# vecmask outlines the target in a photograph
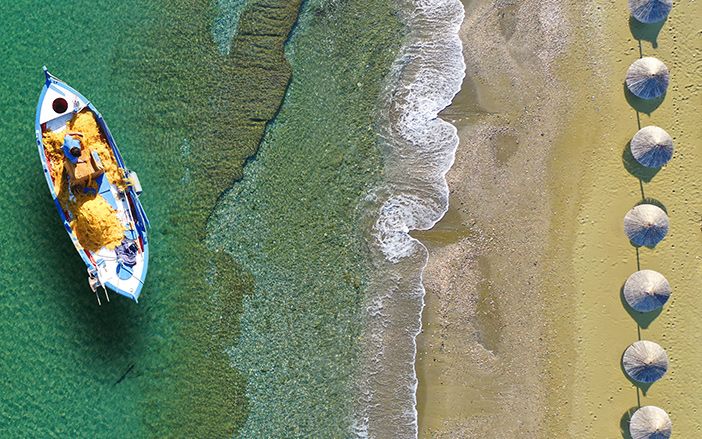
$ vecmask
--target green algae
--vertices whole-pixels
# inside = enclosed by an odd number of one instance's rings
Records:
[[[251,287],[251,280],[247,273],[226,254],[209,248],[204,241],[206,224],[219,196],[240,175],[244,160],[255,152],[267,123],[278,110],[290,78],[290,69],[283,55],[283,46],[296,19],[299,1],[254,0],[249,2],[239,18],[238,31],[233,40],[229,55],[224,57],[208,39],[213,19],[212,15],[200,13],[208,7],[208,2],[171,2],[161,13],[160,23],[150,28],[155,54],[146,50],[133,70],[141,77],[149,76],[159,87],[151,85],[138,91],[142,94],[157,90],[166,91],[156,102],[156,110],[149,113],[148,125],[154,129],[152,135],[168,144],[169,140],[179,141],[180,163],[176,170],[188,176],[186,184],[180,186],[174,195],[174,209],[167,214],[177,240],[174,250],[182,258],[167,275],[178,291],[174,319],[179,339],[189,342],[174,347],[181,361],[171,366],[173,376],[168,401],[163,401],[163,387],[155,387],[148,393],[150,428],[151,434],[159,436],[175,431],[188,437],[217,437],[233,433],[246,417],[247,403],[244,397],[245,378],[232,367],[226,351],[238,337],[238,318],[243,294]],[[166,157],[174,152],[171,144],[164,152]],[[203,41],[193,47],[192,41]]]
[[[210,242],[221,247],[254,276],[254,292],[245,297],[239,342],[230,351],[233,363],[247,375],[250,412],[240,435],[246,437],[347,437],[353,424],[354,378],[359,372],[359,339],[363,330],[364,290],[369,268],[363,228],[359,227],[365,214],[358,206],[381,177],[382,164],[376,125],[379,99],[402,38],[402,27],[395,13],[393,2],[352,0],[343,2],[307,2],[286,52],[293,67],[293,79],[277,118],[269,128],[255,160],[246,166],[244,178],[224,196],[213,219]]]

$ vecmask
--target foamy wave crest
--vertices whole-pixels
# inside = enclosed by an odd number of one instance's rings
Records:
[[[418,434],[416,403],[417,378],[415,369],[416,337],[421,328],[421,314],[424,303],[422,273],[427,261],[427,248],[408,234],[413,230],[425,230],[430,228],[447,212],[449,192],[445,176],[453,163],[459,140],[454,126],[438,117],[440,111],[447,107],[460,89],[465,72],[461,41],[457,34],[464,17],[464,9],[459,0],[402,0],[398,8],[406,14],[404,18],[410,33],[408,41],[395,63],[383,103],[380,133],[385,147],[385,180],[366,200],[370,205],[373,226],[369,245],[374,253],[375,271],[368,290],[363,370],[358,385],[358,398],[352,431],[358,437],[414,438]]]
[[[395,65],[395,86],[388,93],[384,126],[382,133],[387,145],[386,164],[387,183],[391,195],[381,208],[374,229],[376,240],[389,261],[396,262],[417,249],[417,245],[409,235],[409,231],[430,229],[443,215],[448,208],[448,189],[445,177],[453,162],[458,141],[456,127],[438,117],[439,112],[449,105],[461,86],[465,70],[458,30],[464,17],[463,5],[458,0],[419,0],[411,4],[413,12],[407,20],[414,37],[403,50]]]
[[[431,227],[430,220],[441,207],[413,195],[401,194],[387,200],[382,207],[377,221],[375,225],[375,237],[380,247],[390,261],[395,262],[414,253],[419,243],[409,235],[409,231],[424,228]]]

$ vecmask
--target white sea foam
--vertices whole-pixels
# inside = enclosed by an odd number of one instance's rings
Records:
[[[373,225],[371,247],[376,255],[374,274],[369,288],[363,369],[358,385],[358,398],[352,432],[358,437],[376,437],[413,438],[417,436],[417,420],[416,401],[417,379],[415,369],[416,337],[421,328],[421,312],[424,305],[422,274],[427,261],[426,247],[408,234],[413,230],[425,230],[430,228],[447,212],[449,192],[445,177],[454,161],[458,140],[456,128],[438,117],[439,112],[447,106],[460,89],[465,72],[461,41],[458,32],[464,17],[464,9],[459,0],[402,0],[399,5],[410,33],[409,37],[393,67],[393,74],[386,91],[380,128],[385,148],[385,181],[365,199],[371,207]]]
[[[462,4],[456,0],[418,0],[407,22],[413,32],[413,39],[403,50],[395,65],[395,86],[388,92],[384,127],[381,132],[386,142],[386,170],[388,191],[391,195],[382,205],[375,227],[375,235],[381,249],[390,261],[395,262],[416,250],[417,245],[407,233],[411,230],[424,230],[432,227],[446,211],[448,204],[448,190],[445,175],[453,163],[458,140],[456,128],[438,117],[438,113],[450,104],[453,97],[460,89],[465,69],[458,31],[464,15]]]

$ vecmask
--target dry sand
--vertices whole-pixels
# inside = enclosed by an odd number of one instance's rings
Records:
[[[620,356],[628,344],[639,338],[636,322],[621,304],[620,289],[629,274],[637,269],[636,252],[623,235],[622,222],[625,212],[642,199],[639,180],[626,171],[622,157],[628,141],[638,129],[636,113],[625,99],[623,80],[628,65],[639,57],[639,45],[632,35],[625,1],[518,1],[479,0],[467,3],[463,34],[468,78],[461,93],[443,116],[458,125],[461,142],[454,167],[448,175],[452,209],[433,231],[417,234],[430,248],[430,261],[425,273],[427,291],[423,331],[418,340],[420,437],[511,438],[626,438],[627,412],[638,404],[636,388],[620,370]],[[640,116],[642,126],[655,123],[670,132],[676,143],[676,153],[670,164],[642,186],[646,196],[661,200],[671,217],[671,233],[655,250],[641,249],[640,265],[663,272],[674,288],[673,297],[661,315],[640,331],[641,337],[661,343],[671,356],[671,372],[639,397],[642,404],[656,404],[670,412],[676,437],[701,437],[702,425],[695,407],[702,401],[702,346],[696,341],[702,307],[697,288],[702,282],[700,252],[702,209],[698,171],[702,164],[699,149],[702,127],[699,115],[700,101],[702,4],[691,0],[677,2],[669,20],[661,28],[656,49],[650,42],[642,42],[643,54],[660,57],[671,70],[671,88],[658,110]]]

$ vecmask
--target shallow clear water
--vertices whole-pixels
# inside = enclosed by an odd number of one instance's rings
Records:
[[[240,342],[230,350],[232,362],[249,376],[247,391],[252,408],[241,436],[252,437],[306,437],[311,431],[320,437],[347,437],[351,432],[355,380],[359,371],[359,341],[364,325],[364,294],[367,281],[368,255],[362,234],[368,229],[358,226],[363,214],[357,207],[372,185],[380,179],[381,163],[376,126],[379,97],[402,34],[391,4],[383,1],[351,1],[335,3],[308,2],[286,51],[293,68],[293,79],[278,117],[269,128],[256,158],[246,167],[244,178],[224,197],[215,218],[210,239],[214,245],[220,245],[255,276],[255,291],[245,299]]]

